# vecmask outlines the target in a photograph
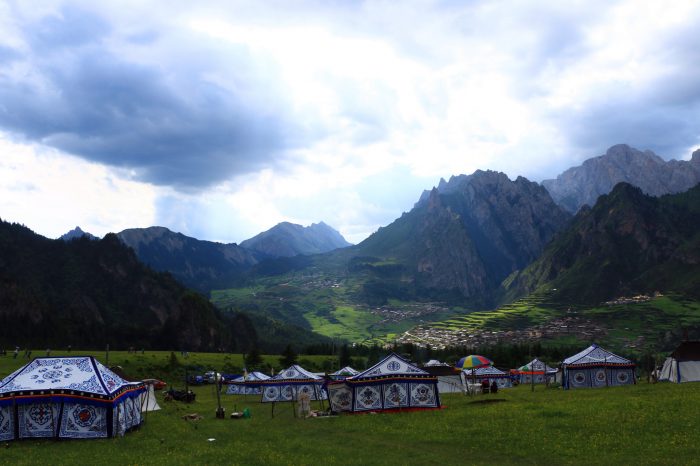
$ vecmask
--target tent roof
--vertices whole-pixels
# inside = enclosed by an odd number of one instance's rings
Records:
[[[525,365],[520,367],[517,371],[524,372],[542,372],[546,370],[547,373],[554,373],[558,370],[547,365],[542,361],[536,358],[531,361]]]
[[[36,358],[4,379],[0,383],[0,397],[47,395],[76,395],[101,399],[105,401],[112,400],[126,390],[143,386],[138,383],[130,383],[120,377],[99,362],[93,356],[80,356],[76,357],[42,357]]]
[[[254,371],[249,373],[248,373],[247,377],[240,376],[232,380],[232,382],[238,383],[250,381],[267,380],[271,377],[259,371]]]
[[[293,365],[288,368],[279,372],[279,373],[269,379],[270,380],[305,380],[309,379],[318,380],[322,380],[322,378],[306,370],[298,365]]]
[[[491,366],[486,366],[484,367],[475,368],[473,373],[476,377],[485,376],[506,376],[507,373],[495,367]],[[463,369],[464,375],[472,375],[472,369]]]
[[[368,369],[348,379],[353,381],[371,378],[387,376],[395,376],[399,377],[412,376],[429,376],[429,373],[421,369],[394,353],[393,352],[381,361]]]
[[[700,361],[700,341],[684,341],[671,353],[671,357],[679,361]]]
[[[633,365],[632,361],[610,352],[602,348],[595,344],[592,345],[580,352],[564,360],[562,364],[569,365]]]
[[[349,375],[351,376],[356,375],[360,372],[349,366],[346,366],[333,373],[329,375],[334,375],[338,376],[343,375]]]

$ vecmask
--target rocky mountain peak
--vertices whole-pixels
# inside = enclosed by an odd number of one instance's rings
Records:
[[[68,241],[73,239],[80,238],[84,236],[90,239],[98,239],[97,237],[89,233],[85,232],[77,225],[73,230],[71,230],[58,238],[61,240]]]
[[[700,165],[700,149],[693,151],[691,158],[691,162],[694,164]]]
[[[291,257],[301,254],[313,254],[327,252],[339,248],[351,246],[338,231],[321,221],[306,227],[288,222],[282,222],[268,230],[242,242],[241,246],[249,250],[271,257]]]
[[[619,144],[609,148],[604,155],[585,160],[580,166],[570,168],[554,179],[544,180],[542,184],[558,204],[571,212],[575,212],[585,204],[594,205],[600,195],[609,193],[617,183],[626,182],[641,188],[644,193],[655,196],[685,191],[700,182],[700,163],[672,160],[667,162],[652,151],[641,151],[624,144]],[[700,160],[700,154],[696,157]]]

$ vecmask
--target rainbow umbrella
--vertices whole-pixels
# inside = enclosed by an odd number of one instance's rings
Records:
[[[459,369],[473,369],[493,365],[493,361],[483,356],[479,355],[470,355],[460,359],[455,366]]]

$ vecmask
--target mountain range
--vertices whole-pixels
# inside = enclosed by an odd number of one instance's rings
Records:
[[[58,347],[102,348],[108,343],[114,348],[138,347],[160,349],[182,349],[215,351],[220,349],[246,351],[254,347],[273,352],[281,351],[289,340],[313,344],[324,344],[327,339],[302,328],[279,323],[263,316],[250,316],[234,312],[223,312],[214,307],[207,298],[186,288],[167,273],[156,272],[138,260],[133,250],[128,247],[113,233],[95,241],[83,236],[68,241],[47,239],[18,224],[11,224],[0,220],[0,340],[19,345],[43,345]]]
[[[545,180],[541,183],[549,192],[555,202],[573,214],[584,205],[593,206],[599,196],[609,193],[617,183],[626,182],[641,189],[644,193],[654,196],[683,192],[700,183],[700,150],[696,150],[689,161],[675,160],[666,161],[651,151],[640,151],[623,144],[613,146],[603,155],[586,160],[582,165],[568,169],[555,179]]]
[[[350,244],[334,229],[322,222],[307,227],[284,222],[239,244],[231,243],[227,244],[196,239],[161,227],[137,228],[125,230],[117,234],[121,241],[135,251],[139,259],[156,270],[169,272],[181,282],[194,289],[207,293],[213,289],[227,288],[240,282],[246,272],[263,260],[327,252]]]
[[[700,184],[683,193],[658,197],[646,196],[642,190],[627,183],[620,183],[608,194],[601,196],[592,208],[585,207],[580,210],[569,226],[558,234],[537,260],[507,280],[505,284],[511,298],[524,295],[543,287],[552,290],[551,299],[561,302],[590,304],[594,305],[619,296],[631,296],[641,293],[666,292],[670,291],[700,299]]]
[[[306,255],[323,253],[351,245],[339,232],[323,222],[313,224],[307,227],[287,222],[282,222],[270,229],[240,243],[241,247],[268,257],[292,257],[298,255]]]
[[[422,198],[412,210],[378,231],[356,246],[340,252],[344,255],[352,254],[349,260],[350,271],[365,269],[373,272],[373,279],[366,284],[367,288],[385,292],[384,297],[376,291],[371,302],[384,302],[389,298],[402,298],[407,294],[417,298],[430,298],[467,301],[482,306],[493,304],[494,293],[504,278],[536,259],[553,235],[565,225],[571,215],[555,204],[543,187],[522,177],[512,181],[503,173],[479,170],[469,176],[454,177],[440,189],[436,188]],[[381,280],[393,282],[393,287],[379,287]]]
[[[79,302],[82,288],[99,290],[99,299],[89,294],[86,302],[99,302],[116,315],[120,326],[132,318],[127,306],[144,310],[133,321],[156,330],[138,337],[162,343],[170,331],[180,343],[185,335],[200,335],[197,345],[208,345],[203,333],[220,343],[240,344],[245,337],[232,331],[229,318],[237,316],[239,326],[270,346],[289,338],[312,341],[310,329],[334,336],[348,336],[347,328],[360,325],[386,332],[404,328],[401,320],[422,321],[425,312],[446,312],[447,308],[487,309],[538,290],[548,289],[556,302],[596,303],[627,293],[671,290],[694,297],[700,287],[699,220],[700,188],[689,189],[700,181],[700,150],[688,161],[665,161],[651,152],[620,145],[539,185],[522,177],[512,180],[502,173],[478,170],[472,174],[454,176],[422,194],[413,208],[357,245],[349,245],[338,232],[322,222],[305,228],[285,222],[238,245],[197,240],[161,227],[129,229],[93,242],[77,228],[55,247],[13,225],[5,238],[4,298],[19,316],[29,317],[35,307],[39,321],[56,323],[70,308],[86,314],[89,326],[108,325],[109,318],[64,296],[68,290]],[[167,297],[167,308],[177,316],[194,315],[194,323],[180,317],[159,319],[145,283],[119,284],[125,274],[163,282],[170,291],[149,291]],[[202,306],[198,295],[176,287],[174,279],[199,292],[208,293],[223,313]],[[115,307],[109,304],[117,290],[134,298]],[[19,241],[18,262],[26,262],[26,269],[6,259],[13,256],[11,242]],[[177,314],[183,295],[197,311]],[[101,248],[112,252],[110,258],[86,265],[81,262],[102,255]],[[33,278],[28,270],[44,266],[47,271]],[[45,260],[32,256],[31,249],[47,251]],[[137,264],[136,257],[147,266],[170,275],[157,274]],[[116,253],[116,243],[131,256]],[[44,301],[32,302],[35,293]],[[74,312],[64,321],[74,322]],[[97,286],[87,279],[94,274]],[[114,291],[105,289],[114,280]]]
[[[116,235],[120,240],[134,251],[141,261],[158,271],[167,271],[184,284],[194,289],[205,293],[212,289],[228,287],[238,282],[245,271],[260,261],[257,254],[234,243],[226,244],[195,239],[162,227],[125,229]]]

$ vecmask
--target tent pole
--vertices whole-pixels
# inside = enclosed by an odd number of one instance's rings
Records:
[[[609,379],[607,371],[608,373],[607,358],[607,354],[604,358],[605,367],[604,368],[605,379],[606,383],[606,387],[609,387]]]
[[[16,400],[15,395],[12,396],[13,408],[13,412],[12,414],[14,423],[13,427],[14,433],[14,438],[18,440],[19,438],[19,416],[17,408]]]
[[[58,439],[58,437],[60,429],[60,422],[62,415],[64,406],[64,402],[62,401],[60,406],[59,417],[58,421],[54,427],[54,435],[55,439]],[[53,408],[52,410],[52,423],[53,421]]]

